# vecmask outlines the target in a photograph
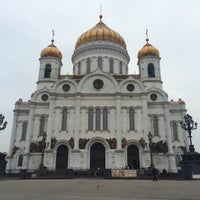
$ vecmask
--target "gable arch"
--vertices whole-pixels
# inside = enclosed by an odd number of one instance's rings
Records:
[[[85,93],[100,93],[98,92],[105,93],[113,93],[118,92],[118,84],[116,80],[111,76],[110,75],[105,73],[98,70],[96,70],[96,71],[87,75],[83,77],[79,83],[78,92]],[[100,80],[103,82],[103,86],[98,89],[94,88],[94,86],[93,85],[95,80]]]
[[[119,90],[123,93],[127,93],[131,92],[127,90],[127,85],[129,84],[133,84],[135,88],[134,89],[132,92],[135,93],[140,93],[144,91],[144,87],[141,82],[131,77],[127,78],[129,79],[125,79],[120,82],[119,86]]]
[[[150,97],[151,94],[156,94],[157,96],[157,101],[168,101],[168,97],[167,93],[164,92],[164,91],[157,88],[152,87],[152,89],[151,87],[148,91],[147,89],[148,99],[148,101],[152,101]]]
[[[41,98],[43,94],[45,94],[49,95],[50,91],[47,87],[45,87],[41,89],[32,94],[31,99],[31,101],[42,101]]]
[[[64,89],[63,91],[63,86],[65,85],[69,85],[70,88],[68,92],[67,90],[67,93],[72,93],[76,92],[78,87],[77,83],[73,80],[72,80],[67,77],[63,79],[58,81],[54,86],[51,91],[54,92],[65,93]]]

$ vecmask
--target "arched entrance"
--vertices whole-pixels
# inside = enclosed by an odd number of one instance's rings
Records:
[[[60,145],[57,149],[56,164],[56,170],[58,170],[67,169],[68,167],[68,147],[65,145]]]
[[[101,170],[105,169],[105,148],[103,144],[96,142],[98,143],[95,143],[91,146],[90,151],[90,169],[93,170],[97,170],[101,169]]]
[[[130,145],[127,150],[127,164],[130,169],[140,169],[140,165],[139,154],[139,150],[137,146],[135,145]]]

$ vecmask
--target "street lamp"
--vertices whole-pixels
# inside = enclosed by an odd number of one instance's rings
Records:
[[[5,129],[7,125],[7,121],[4,121],[5,117],[1,114],[0,115],[0,130],[1,130]]]
[[[192,143],[192,134],[191,136],[192,130],[198,129],[197,128],[197,122],[194,122],[192,118],[189,114],[186,114],[186,116],[184,116],[184,122],[181,121],[180,124],[181,124],[181,128],[182,128],[187,131],[188,131],[188,135],[190,142],[189,148],[189,152],[194,152],[195,150],[194,145]]]
[[[150,131],[148,135],[149,142],[150,156],[150,160],[151,164],[150,162],[150,168],[154,168],[153,160],[152,147],[152,140],[153,136]]]
[[[48,144],[48,142],[46,145],[46,133],[44,132],[43,138],[41,144],[42,154],[41,158],[41,162],[39,166],[38,173],[41,174],[45,174],[47,170],[47,168],[48,167],[44,166],[44,153],[45,149]]]

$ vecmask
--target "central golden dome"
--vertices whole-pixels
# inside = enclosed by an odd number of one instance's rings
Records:
[[[100,20],[99,23],[98,23],[91,29],[82,34],[78,39],[76,43],[75,48],[76,48],[81,45],[88,42],[97,41],[107,41],[115,43],[120,45],[126,48],[126,44],[122,36],[118,33],[114,31],[107,26],[102,22],[102,15],[99,16]]]

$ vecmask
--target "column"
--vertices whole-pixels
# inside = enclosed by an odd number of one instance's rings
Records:
[[[15,110],[14,109],[14,113],[13,122],[12,129],[10,141],[9,151],[8,156],[11,156],[13,147],[14,147],[15,142],[16,138],[17,124],[18,116],[18,112]]]
[[[74,149],[78,149],[79,145],[79,141],[80,123],[81,122],[80,117],[80,103],[81,97],[79,93],[76,97],[75,102],[75,113],[74,128]]]
[[[117,148],[118,150],[121,149],[121,141],[122,137],[121,128],[121,98],[120,94],[117,94],[116,99],[116,134],[117,144]]]
[[[29,118],[27,131],[26,140],[26,144],[24,156],[23,163],[23,169],[27,169],[28,165],[29,156],[30,150],[30,146],[32,134],[33,127],[34,113],[35,106],[32,104],[30,104],[30,109]]]
[[[169,171],[170,169],[172,173],[173,172],[176,171],[176,167],[175,158],[172,146],[172,140],[170,127],[169,112],[169,106],[170,105],[166,104],[164,106],[164,110],[165,126],[165,131],[167,139],[168,148],[169,162]]]
[[[14,168],[14,166],[11,166],[12,162],[12,150],[14,146],[16,139],[17,123],[18,117],[18,113],[15,109],[14,112],[14,114],[12,126],[12,130],[11,134],[10,143],[9,150],[7,158],[8,161],[6,169],[7,168],[9,170]]]
[[[51,96],[50,98],[49,113],[48,121],[47,126],[47,138],[46,142],[49,143],[48,148],[48,150],[50,150],[51,144],[51,140],[53,133],[55,118],[55,96]]]

